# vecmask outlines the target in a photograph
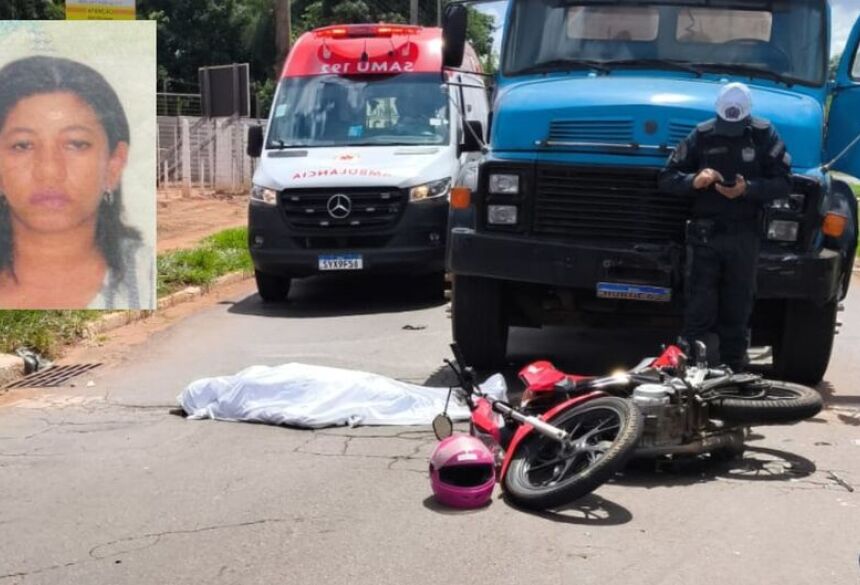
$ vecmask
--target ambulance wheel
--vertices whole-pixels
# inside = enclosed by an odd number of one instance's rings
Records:
[[[281,302],[286,300],[291,286],[291,279],[287,277],[265,273],[255,270],[255,278],[259,295],[264,302]]]

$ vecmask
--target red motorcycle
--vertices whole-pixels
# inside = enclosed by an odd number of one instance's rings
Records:
[[[527,387],[520,403],[524,413],[538,413],[548,411],[561,399],[591,393],[596,390],[631,400],[644,415],[644,430],[633,455],[641,457],[692,455],[710,454],[722,458],[739,456],[744,451],[744,441],[750,426],[793,423],[815,416],[822,408],[822,397],[812,388],[747,373],[736,374],[726,367],[710,368],[704,360],[708,347],[697,341],[694,353],[674,345],[667,347],[659,357],[646,359],[630,371],[603,378],[586,377],[560,372],[548,361],[533,362],[519,373]],[[703,357],[693,365],[688,364],[688,352]]]
[[[630,457],[642,457],[710,454],[717,457],[733,457],[742,454],[749,426],[793,423],[816,415],[822,408],[821,396],[813,389],[752,374],[736,374],[727,368],[709,368],[703,360],[690,367],[686,351],[671,345],[657,358],[648,358],[629,371],[600,378],[563,373],[547,361],[535,361],[518,372],[526,387],[518,408],[484,393],[476,383],[473,369],[466,366],[456,345],[451,345],[457,364],[445,360],[458,378],[464,398],[472,413],[470,432],[483,440],[497,455],[500,471],[497,477],[511,501],[523,507],[540,509],[559,506],[592,492],[622,468]],[[444,412],[433,421],[433,429],[440,440],[454,432],[451,420]],[[696,355],[707,356],[707,347],[698,342]]]
[[[485,441],[497,457],[500,468],[498,479],[512,503],[526,508],[541,509],[559,506],[590,493],[622,468],[635,449],[643,429],[643,416],[631,401],[607,395],[598,388],[571,396],[552,390],[557,400],[544,413],[530,412],[483,392],[476,382],[474,370],[466,365],[456,345],[451,345],[457,363],[445,360],[457,377],[463,398],[472,412],[471,423],[472,433]],[[438,440],[453,434],[453,423],[444,411],[432,423]]]

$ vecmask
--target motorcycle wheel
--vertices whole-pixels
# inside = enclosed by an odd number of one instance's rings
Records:
[[[534,432],[520,445],[513,457],[504,480],[504,489],[513,504],[530,509],[543,509],[557,507],[588,494],[611,478],[626,462],[633,452],[643,430],[643,418],[637,406],[630,401],[615,397],[601,397],[558,414],[548,422],[570,433],[575,446],[565,446],[554,440]]]
[[[786,424],[800,421],[815,416],[821,411],[823,404],[820,394],[812,388],[788,382],[764,379],[753,384],[721,390],[723,396],[710,402],[709,411],[710,416],[731,423],[756,424]]]

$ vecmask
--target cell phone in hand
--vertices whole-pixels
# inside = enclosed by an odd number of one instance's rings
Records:
[[[725,180],[723,181],[719,181],[718,184],[725,188],[734,188],[737,184],[736,180],[732,180],[731,182]]]

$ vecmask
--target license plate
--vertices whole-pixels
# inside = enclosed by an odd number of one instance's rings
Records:
[[[318,258],[318,266],[320,271],[363,270],[363,260],[361,254],[342,254],[340,255],[320,255]]]
[[[619,283],[597,283],[597,297],[603,298],[658,302],[667,302],[671,301],[671,288],[663,287],[639,285]]]

